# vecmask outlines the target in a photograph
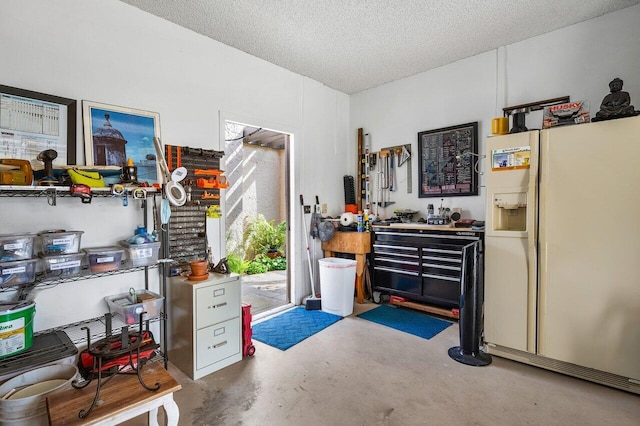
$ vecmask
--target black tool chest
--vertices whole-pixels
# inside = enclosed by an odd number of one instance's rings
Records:
[[[408,224],[403,227],[374,227],[372,254],[372,265],[373,287],[375,291],[404,297],[409,299],[447,308],[459,308],[461,278],[462,274],[462,250],[464,246],[478,241],[483,242],[483,232],[457,228],[442,228],[419,225],[413,228]]]

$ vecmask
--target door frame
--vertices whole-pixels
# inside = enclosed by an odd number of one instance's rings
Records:
[[[225,125],[227,121],[286,134],[287,143],[285,147],[286,162],[285,167],[285,179],[286,185],[285,190],[288,232],[286,245],[287,267],[287,279],[289,290],[289,300],[291,304],[298,304],[304,290],[300,285],[301,280],[296,278],[304,272],[297,265],[301,265],[300,258],[301,249],[294,235],[300,235],[295,207],[298,206],[293,195],[299,192],[299,170],[295,167],[296,161],[296,134],[301,134],[296,128],[271,121],[267,119],[253,117],[246,115],[219,110],[219,131],[218,150],[225,151]],[[221,257],[226,256],[225,225],[224,220],[218,220],[218,229],[210,234],[217,237],[217,249]],[[223,215],[226,210],[226,197],[222,197],[220,202]],[[216,241],[208,241],[212,247],[216,247]],[[224,157],[221,167],[224,171]]]

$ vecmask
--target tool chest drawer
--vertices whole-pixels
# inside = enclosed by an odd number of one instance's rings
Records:
[[[422,280],[422,300],[428,303],[448,308],[459,308],[460,290],[460,284],[459,279],[454,281],[440,278],[441,277],[435,277]]]
[[[429,229],[423,225],[414,229],[406,229],[375,227],[372,248],[372,273],[374,290],[406,297],[415,300],[452,308],[459,308],[460,282],[462,274],[462,252],[464,246],[483,239],[483,232],[452,229]]]
[[[389,269],[401,271],[405,271],[411,275],[419,275],[420,267],[420,256],[419,249],[414,247],[409,247],[389,245],[382,245],[374,244],[374,250],[376,254],[376,267],[379,269]]]
[[[461,275],[462,253],[462,247],[458,248],[446,246],[434,246],[436,247],[422,249],[422,276],[426,278],[438,278],[451,281],[458,281]]]
[[[422,292],[422,279],[419,272],[410,272],[404,271],[398,268],[387,268],[379,266],[375,266],[374,271],[376,287],[380,290],[387,290],[401,294],[409,293],[410,295],[417,296],[421,296]]]
[[[234,282],[230,283],[223,283],[196,289],[196,328],[200,329],[238,316],[240,311],[240,282]]]

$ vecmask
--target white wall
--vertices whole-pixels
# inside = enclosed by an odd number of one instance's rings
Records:
[[[401,168],[397,172],[398,189],[390,198],[396,202],[385,210],[387,216],[392,215],[393,209],[417,209],[424,217],[427,203],[440,204],[440,198],[418,198],[417,132],[479,121],[479,153],[484,153],[484,139],[491,133],[491,118],[501,116],[503,107],[570,95],[572,100],[586,100],[590,102],[592,117],[597,112],[603,97],[609,93],[608,83],[615,77],[621,77],[625,82],[623,90],[630,92],[635,109],[640,109],[640,24],[640,5],[617,12],[462,60],[452,64],[362,92],[351,96],[350,138],[355,143],[357,129],[361,127],[371,135],[372,150],[376,151],[383,147],[411,143],[413,154],[413,194],[406,194],[406,172]],[[444,198],[444,206],[463,208],[463,217],[484,219],[485,191],[481,186],[478,196]],[[527,128],[540,128],[542,119],[541,111],[527,115]],[[479,171],[484,171],[485,165],[482,160]],[[350,173],[355,174],[355,162]],[[480,186],[485,180],[480,176]]]
[[[257,146],[243,146],[242,152],[243,156],[243,195],[243,213],[249,217],[255,217],[259,214],[263,214],[268,221],[273,220],[276,224],[287,220],[285,212],[281,210],[281,201],[284,196],[284,162],[286,158],[284,150],[279,150]]]
[[[298,194],[333,190],[328,179],[322,181],[302,169],[319,164],[331,164],[330,173],[342,177],[351,161],[318,147],[348,144],[348,96],[301,76],[202,36],[115,0],[8,0],[0,3],[0,15],[3,21],[0,27],[0,84],[76,99],[93,101],[157,112],[160,116],[162,141],[169,144],[204,148],[223,149],[224,118],[293,133],[293,191],[290,202],[293,218],[292,275],[298,301],[310,291],[304,266]],[[56,208],[47,206],[45,200],[3,199],[0,211],[0,233],[32,231],[54,228],[80,229],[85,231],[83,247],[111,244],[132,232],[140,218],[135,211],[122,216],[122,207],[110,200],[95,201],[90,207],[82,206],[77,199],[68,199]],[[36,330],[103,314],[105,306],[101,298],[142,284],[131,280],[131,274],[117,277],[63,284],[40,292],[37,298]],[[84,159],[81,113],[78,112],[78,161]],[[220,246],[224,246],[224,233],[221,233]]]
[[[396,170],[397,190],[388,198],[396,203],[378,212],[383,217],[392,217],[394,209],[414,209],[425,213],[427,203],[433,203],[437,208],[440,204],[440,198],[418,198],[418,169],[417,133],[426,130],[479,121],[479,135],[483,135],[490,130],[490,118],[494,115],[496,86],[495,73],[495,53],[485,53],[456,63],[359,93],[351,97],[351,120],[352,134],[356,136],[357,128],[362,127],[370,136],[371,150],[376,151],[382,148],[404,144],[412,144],[412,193],[407,195],[407,175],[405,165]],[[464,211],[471,211],[474,217],[479,218],[483,203],[484,191],[480,188],[480,197],[456,197],[455,204],[451,198],[445,200],[444,206],[462,207]]]
[[[640,5],[627,9],[367,91],[349,97],[326,86],[179,27],[116,0],[7,0],[0,2],[0,52],[0,84],[81,100],[88,100],[152,111],[160,113],[162,141],[174,145],[223,149],[224,119],[293,133],[293,167],[291,178],[294,187],[289,202],[293,217],[292,274],[298,300],[309,291],[304,255],[298,196],[301,192],[308,201],[318,194],[321,203],[328,203],[330,215],[340,214],[344,206],[342,175],[356,173],[356,128],[363,127],[371,136],[372,148],[411,143],[415,154],[417,132],[479,120],[480,152],[484,152],[483,139],[490,133],[490,120],[505,106],[569,94],[574,100],[589,99],[593,114],[608,91],[608,82],[615,76],[621,77],[636,106],[640,108],[640,60],[637,43],[640,38]],[[84,230],[83,243],[85,247],[110,244],[127,236],[140,220],[133,204],[123,211],[117,200],[96,200],[89,206],[81,206],[78,199],[62,199],[58,207],[49,207],[44,200],[1,199],[0,233],[61,228]],[[102,296],[123,291],[135,283],[130,275],[64,284],[40,292],[37,298],[36,330],[103,314]],[[417,198],[417,157],[413,156],[413,194],[408,195],[402,169],[398,172],[398,189],[393,207],[425,210],[428,199]],[[484,191],[477,197],[447,198],[445,204],[463,208],[469,217],[484,218]],[[78,111],[78,159],[83,159],[81,115]],[[540,119],[530,115],[527,125],[537,127]]]

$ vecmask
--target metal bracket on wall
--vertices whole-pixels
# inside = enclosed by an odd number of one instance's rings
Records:
[[[507,117],[512,114],[514,115],[512,126],[510,133],[516,133],[528,130],[525,125],[525,114],[534,111],[540,110],[548,106],[571,102],[569,96],[560,97],[544,100],[508,107],[503,108],[504,117]]]
[[[503,112],[505,117],[515,112],[528,112],[533,111],[540,110],[547,106],[555,105],[570,102],[570,96],[564,96],[555,98],[528,103],[503,108]]]

